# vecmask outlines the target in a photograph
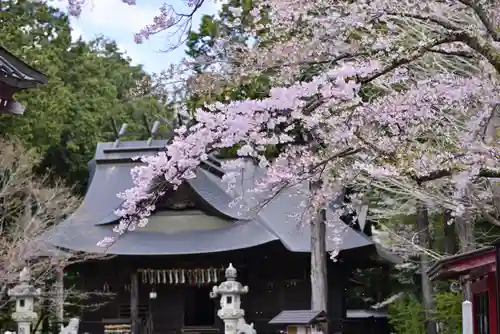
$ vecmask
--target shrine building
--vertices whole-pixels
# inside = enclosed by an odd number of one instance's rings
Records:
[[[23,90],[37,87],[48,82],[48,80],[45,75],[30,66],[12,54],[4,48],[0,46],[0,113],[4,113],[20,115],[24,114],[25,106],[14,100],[13,95]]]
[[[474,327],[474,334],[499,334],[499,328],[498,324],[499,320],[498,314],[500,302],[497,292],[499,282],[497,279],[498,258],[497,254],[499,250],[498,247],[487,247],[461,254],[446,257],[437,261],[428,271],[429,276],[431,280],[456,280],[460,281],[462,285],[467,281],[471,283],[473,317]]]
[[[197,170],[196,176],[159,200],[147,226],[127,233],[118,239],[106,252],[115,256],[108,260],[78,264],[68,269],[79,272],[87,289],[113,292],[116,296],[102,308],[81,315],[80,332],[93,334],[103,333],[103,328],[122,328],[125,333],[223,333],[222,324],[216,314],[219,303],[209,298],[211,288],[223,279],[224,267],[231,262],[238,271],[238,280],[251,289],[241,300],[248,324],[253,322],[258,333],[275,333],[276,329],[268,322],[284,310],[310,310],[310,229],[300,224],[301,203],[307,194],[290,189],[283,191],[260,209],[248,211],[231,204],[237,196],[226,191],[227,187],[221,180],[222,171],[220,161],[216,157],[212,157]],[[120,221],[114,212],[123,203],[116,195],[133,186],[130,169],[138,164],[133,157],[153,155],[164,149],[166,140],[99,142],[93,161],[89,162],[90,175],[89,186],[81,205],[71,217],[57,226],[50,237],[50,243],[60,249],[93,253],[104,252],[96,244],[105,237],[114,235],[111,229]],[[351,227],[340,221],[326,230],[341,226],[346,229],[337,262],[328,261],[328,306],[327,315],[331,332],[341,331],[346,319],[345,295],[350,283],[349,278],[354,269],[376,266],[389,266],[400,259],[380,248],[364,233],[371,227],[364,214]],[[242,173],[235,193],[245,194],[245,189],[252,189],[257,175],[263,172],[250,162]],[[328,239],[326,249],[331,251],[335,246]],[[327,207],[327,216],[332,216],[332,210]],[[305,184],[296,187],[308,189]]]

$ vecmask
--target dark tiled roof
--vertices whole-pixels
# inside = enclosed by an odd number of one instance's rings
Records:
[[[317,319],[322,317],[326,317],[325,311],[303,310],[285,310],[280,313],[268,323],[270,324],[293,325],[306,325],[314,323]]]
[[[305,184],[283,191],[263,207],[253,212],[242,211],[239,207],[230,205],[236,195],[226,192],[227,186],[209,169],[200,168],[197,172],[197,177],[188,181],[189,187],[225,219],[231,219],[234,223],[221,229],[183,232],[167,234],[136,230],[123,236],[107,251],[111,254],[124,255],[160,255],[206,253],[251,247],[278,240],[289,250],[295,252],[310,252],[310,230],[308,226],[301,226],[300,217],[301,204],[305,198],[308,188]],[[116,195],[133,186],[129,170],[139,164],[131,159],[138,156],[152,155],[164,149],[165,140],[154,140],[149,146],[146,141],[121,142],[117,147],[112,143],[102,143],[98,144],[91,170],[92,176],[87,193],[79,209],[67,220],[59,224],[48,236],[51,243],[58,247],[79,251],[99,252],[96,243],[104,237],[112,235],[112,225],[119,219],[113,212],[123,203]],[[373,241],[364,235],[348,227],[343,238],[341,250],[345,250],[364,247],[371,247],[376,251]],[[246,190],[253,188],[256,176],[263,171],[250,164],[244,170],[238,183],[240,187],[236,191],[243,195],[249,203],[257,199],[248,197]],[[333,229],[344,223],[339,221],[335,224],[327,226],[327,233]],[[336,247],[328,238],[327,251]],[[327,216],[332,216],[332,210],[327,207]],[[212,168],[218,168],[217,164],[213,164]]]

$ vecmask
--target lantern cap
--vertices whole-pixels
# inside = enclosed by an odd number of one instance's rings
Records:
[[[226,268],[225,272],[225,276],[227,280],[235,280],[237,276],[237,270],[233,266],[231,262],[227,268]]]

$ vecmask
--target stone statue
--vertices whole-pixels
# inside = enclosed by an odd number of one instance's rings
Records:
[[[60,332],[60,334],[78,334],[79,324],[80,321],[79,318],[71,318],[67,326],[62,328],[62,329]]]

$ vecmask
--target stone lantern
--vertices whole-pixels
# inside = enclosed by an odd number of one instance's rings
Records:
[[[222,282],[219,286],[214,286],[210,295],[211,298],[216,298],[220,296],[220,306],[221,308],[217,313],[220,319],[223,320],[225,329],[225,334],[236,334],[242,331],[241,324],[245,324],[244,317],[245,313],[243,309],[241,309],[241,295],[248,293],[249,290],[247,286],[243,286],[240,282],[236,281],[237,271],[230,263],[225,272],[226,281]]]
[[[36,312],[34,312],[34,306],[35,298],[39,297],[41,293],[40,289],[35,289],[30,283],[30,279],[31,279],[29,270],[25,267],[20,274],[19,284],[8,290],[8,295],[16,301],[15,311],[12,315],[12,319],[17,322],[18,326],[17,334],[31,334],[31,324],[36,320],[38,316]]]

